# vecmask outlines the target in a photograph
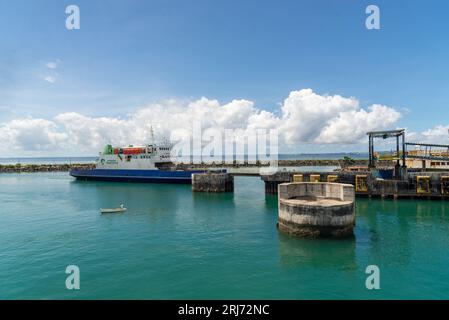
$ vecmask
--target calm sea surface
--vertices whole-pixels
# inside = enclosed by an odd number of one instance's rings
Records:
[[[170,299],[261,298],[275,299],[414,298],[449,298],[449,205],[444,201],[406,201],[357,199],[357,223],[354,239],[340,241],[295,239],[279,234],[276,228],[277,212],[277,196],[265,195],[262,180],[254,177],[237,177],[234,194],[193,194],[189,185],[137,184],[74,181],[67,173],[33,173],[29,174],[0,174],[0,299],[35,298],[39,299],[120,298]],[[368,291],[365,287],[365,267],[372,264],[379,265],[381,272],[381,291]],[[81,273],[81,288],[78,292],[65,289],[65,267],[72,264],[79,266]],[[99,215],[99,207],[115,207],[122,202],[130,209],[125,214]]]

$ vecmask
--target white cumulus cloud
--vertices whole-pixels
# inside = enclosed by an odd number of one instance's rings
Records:
[[[56,76],[48,76],[44,77],[44,80],[48,82],[53,84],[54,83],[56,82]]]
[[[393,128],[401,116],[399,112],[386,106],[380,105],[372,105],[366,110],[362,109],[356,110],[347,110],[340,112],[337,116],[332,117],[328,120],[318,136],[314,141],[318,143],[344,143],[349,144],[355,141],[366,137],[366,132],[371,131],[389,129]]]
[[[67,133],[58,131],[56,124],[54,122],[42,119],[16,119],[0,126],[0,142],[2,146],[0,150],[4,152],[9,151],[41,151],[43,150],[52,151],[56,149],[64,148],[64,144],[68,137]]]
[[[193,122],[201,121],[203,132],[208,129],[240,129],[245,130],[278,128],[280,151],[290,150],[299,151],[304,144],[313,144],[322,150],[326,150],[326,145],[346,145],[365,143],[366,132],[372,130],[395,129],[402,114],[392,107],[376,104],[362,107],[356,98],[337,95],[319,95],[309,88],[291,92],[278,109],[274,111],[264,110],[257,107],[254,102],[247,100],[233,100],[225,104],[204,97],[193,101],[166,100],[140,109],[122,118],[110,117],[92,117],[73,112],[56,115],[53,119],[17,119],[0,125],[0,153],[13,150],[17,155],[21,152],[53,150],[61,154],[96,154],[107,142],[116,145],[141,144],[150,141],[152,126],[157,136],[180,137],[190,135]],[[422,137],[431,140],[436,136],[447,136],[447,127],[440,126],[418,134]]]
[[[57,80],[58,75],[56,72],[56,70],[59,66],[61,62],[62,61],[58,59],[54,61],[50,61],[46,63],[45,62],[45,66],[48,70],[44,71],[46,75],[42,77],[43,80],[49,83],[54,84]]]
[[[418,143],[433,143],[449,145],[449,125],[439,125],[432,128],[426,130],[422,132],[409,132],[407,141]]]
[[[62,62],[58,59],[54,61],[47,62],[45,65],[48,69],[57,69],[59,65]]]

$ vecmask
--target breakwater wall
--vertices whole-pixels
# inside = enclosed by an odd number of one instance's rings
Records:
[[[277,166],[284,167],[320,166],[338,166],[344,168],[350,166],[368,166],[368,159],[360,159],[348,161],[343,159],[339,160],[335,159],[328,159],[330,160],[322,159],[309,159],[305,160],[278,160]],[[208,162],[206,163],[177,163],[175,166],[177,170],[183,170],[198,169],[218,167],[227,168],[242,168],[249,167],[247,168],[260,167],[267,167],[271,164],[268,162],[245,163],[233,162],[235,163],[216,162]],[[385,165],[390,165],[390,162],[386,162]]]
[[[68,171],[71,169],[91,169],[95,167],[95,163],[83,163],[81,164],[4,164],[0,164],[0,173],[40,172],[59,172]],[[282,167],[323,166],[338,166],[344,168],[348,166],[367,166],[369,161],[364,159],[354,160],[350,162],[343,160],[336,160],[332,159],[328,160],[324,159],[324,160],[315,159],[313,160],[279,160],[277,165]],[[193,170],[213,168],[217,167],[224,168],[261,168],[270,166],[268,162],[264,163],[260,162],[254,164],[248,163],[233,163],[233,164],[218,162],[214,162],[210,163],[202,163],[198,164],[184,163],[180,163],[168,165],[171,169],[180,170]]]
[[[0,173],[20,173],[41,172],[63,172],[68,171],[72,169],[93,169],[96,165],[92,163],[87,163],[85,164],[26,164],[4,165],[0,165]]]

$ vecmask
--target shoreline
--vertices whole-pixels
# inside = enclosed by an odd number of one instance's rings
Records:
[[[73,169],[82,169],[86,170],[95,168],[95,163],[78,163],[76,164],[0,164],[0,173],[11,173],[44,172],[64,172]],[[363,159],[353,160],[349,163],[343,159],[339,160],[328,160],[325,159],[321,160],[278,160],[278,166],[287,167],[304,167],[337,166],[341,167],[354,166],[368,166],[368,159]],[[249,164],[245,163],[237,164],[213,163],[206,163],[194,164],[180,163],[175,165],[175,170],[184,170],[206,168],[213,168],[219,166],[225,168],[249,168],[266,167],[270,165],[266,163]]]
[[[67,172],[72,169],[93,169],[96,165],[93,163],[89,163],[85,164],[27,164],[21,165],[23,164],[9,165],[0,165],[0,173],[21,173],[44,172]]]

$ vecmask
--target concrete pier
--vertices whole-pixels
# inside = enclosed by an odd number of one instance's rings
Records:
[[[278,227],[280,231],[286,233],[301,237],[313,238],[322,237],[342,238],[353,235],[353,230],[355,223],[355,194],[353,185],[334,183],[306,182],[304,183],[285,183],[279,185],[278,198]]]
[[[408,172],[404,179],[382,178],[380,174],[375,171],[358,171],[356,172],[344,171],[324,173],[308,172],[297,173],[281,172],[270,175],[261,175],[261,179],[265,182],[265,190],[267,194],[277,194],[277,186],[283,183],[294,182],[311,182],[315,183],[330,182],[336,182],[355,186],[355,195],[362,197],[371,197],[401,199],[402,198],[433,199],[449,200],[449,172]]]
[[[288,172],[277,172],[273,174],[261,175],[261,179],[265,182],[265,192],[269,194],[277,194],[279,184],[293,181],[293,175],[295,174]]]
[[[234,192],[234,179],[233,175],[226,173],[197,173],[192,175],[192,191],[197,192],[212,192],[216,193],[221,192]]]

